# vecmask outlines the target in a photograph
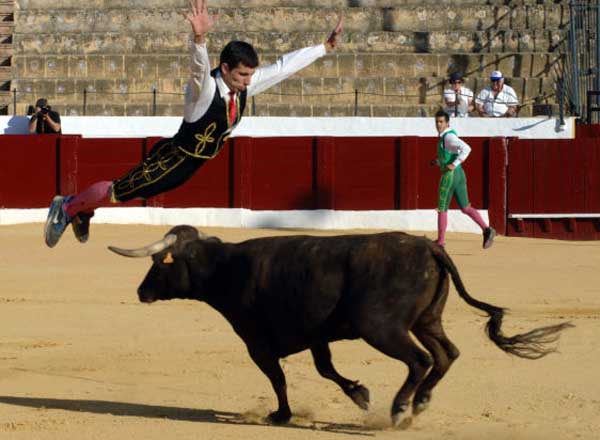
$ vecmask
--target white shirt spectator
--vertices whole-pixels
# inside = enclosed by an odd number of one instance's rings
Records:
[[[444,90],[444,100],[446,104],[446,112],[453,117],[469,117],[468,111],[469,107],[473,100],[474,94],[468,87],[461,86],[457,94],[454,89],[450,88]],[[456,105],[457,99],[458,101],[458,105]]]
[[[476,104],[484,105],[483,106],[484,113],[489,116],[496,117],[502,117],[507,113],[509,106],[517,106],[519,103],[516,93],[513,88],[505,84],[503,84],[502,88],[495,97],[491,85],[482,89],[475,100]]]

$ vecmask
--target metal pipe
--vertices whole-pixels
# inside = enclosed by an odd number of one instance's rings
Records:
[[[596,16],[595,14],[596,22],[596,38],[594,39],[594,43],[596,46],[596,58],[595,63],[596,77],[595,75],[596,83],[595,90],[600,92],[600,44],[598,40],[600,33],[600,0],[596,0]],[[596,102],[598,99],[596,97]]]
[[[558,88],[557,93],[558,91],[559,105],[559,124],[562,128],[565,124],[564,117],[564,80],[561,78],[559,78],[558,83]]]
[[[153,95],[152,110],[152,116],[156,116],[157,102],[157,91],[155,87],[153,87],[153,92],[152,90]]]
[[[569,39],[571,51],[572,66],[574,79],[573,84],[573,97],[572,95],[575,115],[580,115],[580,102],[579,79],[579,71],[576,38],[577,38],[576,31],[576,23],[575,21],[577,16],[576,9],[576,4],[575,0],[570,0],[569,4],[570,6],[570,28]]]
[[[84,88],[83,93],[83,116],[87,115],[86,114],[87,100],[87,90],[88,89]]]

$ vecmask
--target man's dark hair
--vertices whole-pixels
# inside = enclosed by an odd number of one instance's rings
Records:
[[[235,69],[240,63],[249,68],[256,68],[259,64],[258,56],[254,48],[251,44],[241,41],[230,41],[223,49],[220,55],[220,65],[226,63],[231,70]]]
[[[446,122],[449,122],[450,117],[449,116],[447,112],[443,110],[438,110],[435,115],[435,118],[442,117],[444,118]]]

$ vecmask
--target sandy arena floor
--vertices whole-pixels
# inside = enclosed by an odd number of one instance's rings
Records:
[[[294,418],[286,427],[269,426],[262,418],[275,407],[275,397],[267,380],[249,359],[244,346],[221,316],[201,302],[175,301],[145,305],[137,302],[136,289],[150,265],[149,259],[124,259],[105,250],[108,244],[134,248],[160,238],[169,227],[92,225],[92,239],[86,246],[76,243],[70,231],[54,250],[43,245],[42,225],[0,226],[0,439],[259,439],[337,439],[341,438],[470,439],[598,439],[600,428],[600,242],[571,242],[500,237],[488,252],[481,249],[479,235],[449,233],[447,249],[457,264],[467,288],[475,298],[512,309],[503,329],[508,334],[569,319],[576,327],[563,333],[559,346],[560,352],[537,361],[522,360],[502,353],[483,335],[485,318],[461,300],[452,287],[444,321],[447,333],[463,354],[435,390],[429,410],[418,417],[405,433],[391,430],[388,414],[392,399],[408,372],[404,365],[379,353],[361,341],[344,341],[332,345],[334,363],[342,375],[362,381],[371,391],[372,409],[362,413],[333,383],[318,376],[308,352],[295,355],[283,361]],[[207,228],[206,232],[231,242],[264,235],[293,234],[299,231],[242,230]],[[323,231],[301,231],[316,234],[331,234]]]

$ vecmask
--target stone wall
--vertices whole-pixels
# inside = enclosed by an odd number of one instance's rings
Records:
[[[439,107],[445,80],[450,72],[458,70],[468,75],[467,85],[476,92],[489,83],[487,78],[492,70],[502,70],[524,104],[520,114],[531,115],[534,102],[555,104],[552,70],[557,58],[555,49],[563,37],[563,30],[568,19],[567,1],[535,0],[508,1],[392,0],[211,0],[208,6],[220,15],[217,26],[209,36],[208,47],[214,65],[222,46],[231,39],[243,39],[255,45],[264,64],[273,62],[278,55],[297,48],[323,42],[342,11],[347,19],[341,49],[255,99],[249,113],[258,115],[339,116],[356,114],[367,116],[406,116],[429,115]],[[45,0],[16,0],[13,40],[12,87],[18,90],[18,113],[22,115],[37,97],[44,96],[63,114],[80,115],[85,110],[87,115],[176,115],[182,114],[182,95],[188,75],[189,26],[181,16],[188,0],[92,0],[86,1],[54,0],[50,10]],[[152,90],[157,90],[154,107]]]

